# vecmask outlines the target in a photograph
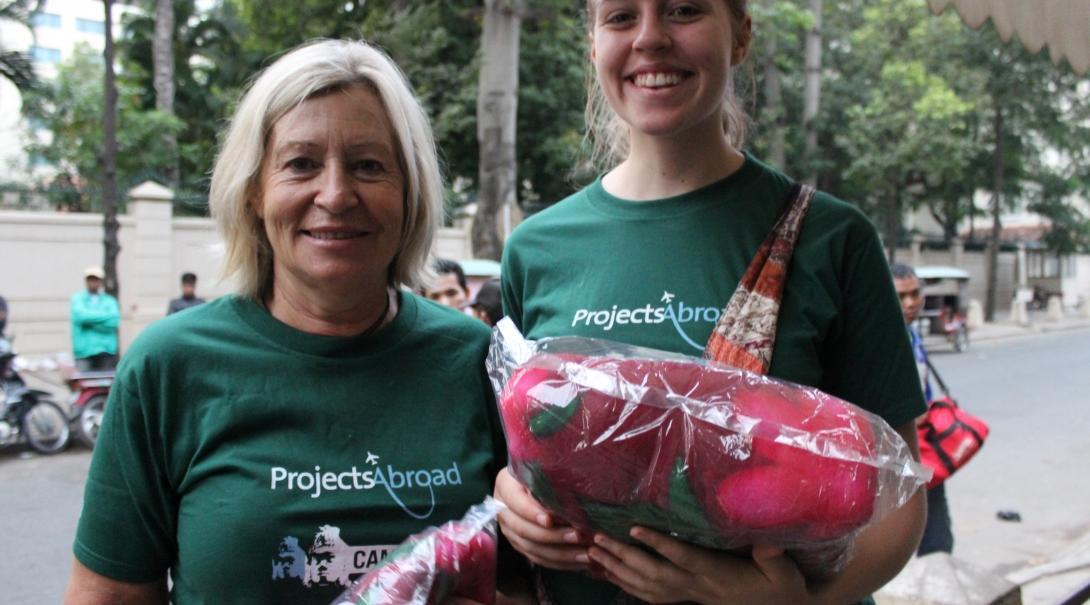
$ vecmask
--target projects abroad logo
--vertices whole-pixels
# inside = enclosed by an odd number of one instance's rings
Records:
[[[722,313],[722,309],[718,307],[696,306],[687,304],[668,291],[664,291],[657,305],[648,304],[642,307],[632,308],[623,308],[618,305],[603,309],[576,309],[570,326],[600,327],[604,332],[609,332],[616,326],[639,325],[656,325],[669,322],[683,341],[698,351],[704,351],[704,345],[693,341],[683,329],[683,325],[698,323],[717,323]]]
[[[329,492],[344,491],[367,491],[378,488],[384,489],[391,499],[410,517],[420,520],[427,520],[434,511],[436,505],[435,488],[462,485],[462,479],[457,462],[452,462],[449,467],[424,469],[400,469],[391,464],[379,464],[380,456],[368,451],[364,465],[363,470],[354,465],[350,469],[324,470],[318,465],[306,470],[295,470],[280,466],[270,467],[270,490],[277,491],[301,492],[314,500]],[[426,489],[429,495],[429,506],[425,512],[417,512],[410,509],[399,495],[399,491]]]

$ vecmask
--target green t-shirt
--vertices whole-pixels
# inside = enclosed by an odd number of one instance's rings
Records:
[[[305,334],[278,321],[253,302],[229,296],[159,321],[145,330],[122,360],[94,453],[74,550],[79,561],[99,574],[129,582],[150,582],[170,570],[173,603],[327,603],[410,534],[457,517],[492,491],[495,476],[507,457],[491,388],[483,368],[490,333],[483,323],[402,291],[400,310],[394,322],[372,335],[352,339]]]
[[[742,167],[727,178],[687,194],[660,200],[634,202],[619,199],[604,191],[601,180],[525,221],[515,230],[506,246],[502,267],[504,309],[528,338],[573,335],[606,339],[701,357],[710,333],[753,256],[784,208],[792,181],[748,155]],[[880,415],[895,428],[911,421],[925,410],[919,380],[888,266],[873,225],[855,207],[819,192],[805,218],[787,276],[770,371],[772,376],[819,388]],[[546,585],[557,603],[608,602],[604,585],[567,574],[545,572]]]

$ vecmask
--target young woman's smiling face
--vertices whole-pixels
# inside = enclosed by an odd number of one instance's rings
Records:
[[[745,45],[738,43],[731,14],[725,0],[591,0],[591,56],[596,69],[598,82],[614,112],[631,127],[633,136],[683,136],[694,128],[719,127],[721,105],[730,80],[729,71],[745,55]]]

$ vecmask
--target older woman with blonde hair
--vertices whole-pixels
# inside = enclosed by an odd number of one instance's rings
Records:
[[[457,517],[491,491],[494,477],[506,460],[503,439],[483,364],[489,331],[477,321],[413,295],[408,289],[426,282],[428,252],[441,217],[441,182],[429,122],[400,71],[386,55],[363,42],[319,41],[288,52],[259,75],[239,103],[215,167],[210,194],[211,211],[226,241],[226,272],[237,280],[238,292],[157,323],[140,335],[121,363],[94,454],[74,548],[76,560],[66,599],[67,603],[327,603],[410,534]]]

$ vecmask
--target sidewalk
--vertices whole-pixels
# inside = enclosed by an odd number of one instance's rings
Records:
[[[1059,320],[1048,320],[1044,311],[1035,311],[1030,313],[1030,323],[1023,325],[1017,324],[1004,317],[998,321],[984,324],[970,330],[970,345],[975,342],[983,342],[1001,339],[1029,336],[1051,332],[1090,328],[1090,317],[1081,317],[1073,312],[1067,314]]]
[[[1090,536],[1089,532],[1041,564],[1024,567],[1003,576],[976,567],[966,561],[945,553],[935,553],[922,557],[911,559],[902,572],[874,595],[877,605],[1071,605],[1090,601]]]

